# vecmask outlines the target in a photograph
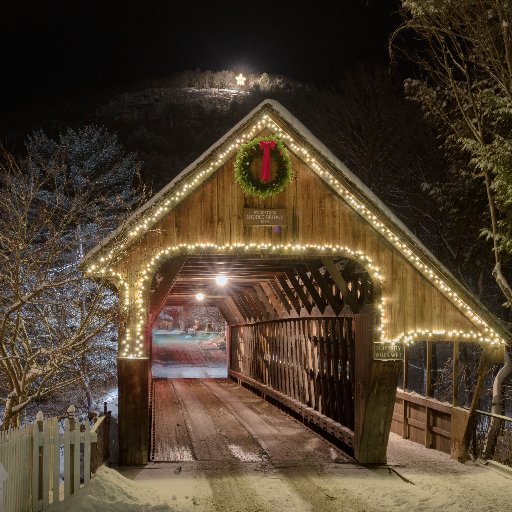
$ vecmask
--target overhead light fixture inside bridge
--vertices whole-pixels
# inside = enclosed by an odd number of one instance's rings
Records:
[[[228,281],[228,277],[224,275],[217,275],[215,278],[216,284],[220,286],[224,286],[226,285]]]

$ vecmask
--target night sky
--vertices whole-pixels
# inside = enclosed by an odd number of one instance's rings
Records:
[[[120,86],[143,79],[164,76],[186,69],[232,70],[245,72],[282,74],[294,79],[317,84],[333,82],[357,63],[387,62],[386,42],[389,34],[399,21],[399,0],[347,0],[335,2],[315,2],[306,8],[289,1],[259,2],[226,1],[220,2],[189,0],[178,3],[170,0],[165,2],[73,1],[32,0],[11,2],[3,7],[0,37],[0,53],[2,61],[2,102],[4,108],[57,98],[66,94]]]

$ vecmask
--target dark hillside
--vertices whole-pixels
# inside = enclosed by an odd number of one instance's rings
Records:
[[[67,127],[95,123],[117,133],[122,144],[143,161],[142,177],[155,193],[207,149],[253,108],[266,98],[274,98],[282,104],[374,191],[451,270],[460,279],[492,308],[504,313],[496,302],[493,277],[482,273],[482,268],[493,268],[485,263],[491,256],[490,249],[483,240],[475,242],[484,223],[479,206],[479,198],[472,197],[472,203],[456,205],[458,219],[464,219],[464,230],[443,212],[424,190],[425,184],[449,181],[449,168],[440,150],[433,130],[424,120],[417,106],[404,100],[402,80],[390,75],[387,69],[376,67],[358,67],[348,73],[334,86],[324,88],[295,81],[279,75],[249,75],[244,86],[237,86],[234,72],[189,70],[168,77],[133,83],[130,87],[64,97],[58,101],[6,112],[0,119],[0,137],[7,146],[22,154],[25,136],[40,128],[53,137]]]

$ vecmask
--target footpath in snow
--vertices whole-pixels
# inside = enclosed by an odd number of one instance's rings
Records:
[[[226,379],[170,379],[157,381],[154,390],[157,414],[154,418],[155,437],[152,452],[156,462],[142,467],[120,468],[100,468],[88,486],[65,502],[50,508],[50,512],[166,512],[170,511],[191,512],[338,512],[409,511],[478,512],[487,511],[512,512],[512,473],[502,473],[491,467],[457,463],[448,456],[391,434],[388,450],[388,466],[365,467],[357,464],[335,447],[297,421],[242,387]],[[107,401],[115,411],[116,396],[113,392]]]
[[[512,501],[510,497],[512,478],[491,468],[459,463],[450,459],[447,455],[425,448],[392,434],[388,451],[389,467],[366,468],[352,463],[328,463],[318,466],[305,463],[281,464],[267,460],[258,462],[230,461],[200,461],[151,464],[143,468],[123,468],[120,473],[114,469],[101,467],[88,486],[66,502],[50,508],[50,512],[126,512],[139,511],[156,512],[179,511],[267,512],[286,511],[300,512],[381,511],[494,511],[501,512],[512,511]]]

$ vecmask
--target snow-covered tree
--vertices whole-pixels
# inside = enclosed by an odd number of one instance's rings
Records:
[[[507,0],[435,0],[426,1],[402,0],[404,22],[391,39],[392,52],[397,51],[415,64],[419,77],[405,81],[408,97],[421,103],[427,117],[435,123],[442,138],[444,147],[455,162],[459,171],[450,182],[456,195],[468,185],[468,179],[474,183],[474,193],[485,200],[485,211],[480,212],[487,221],[481,232],[492,242],[493,264],[492,273],[508,304],[512,305],[509,264],[512,252],[512,130],[512,4]],[[445,203],[450,199],[444,194]]]
[[[391,39],[391,49],[397,50],[414,64],[420,78],[406,80],[406,95],[422,105],[426,115],[438,128],[443,144],[453,164],[453,172],[447,186],[429,186],[430,193],[440,201],[446,213],[447,223],[464,230],[469,222],[459,215],[466,210],[468,205],[482,205],[480,214],[484,224],[480,233],[492,242],[493,264],[487,271],[492,274],[504,297],[508,306],[512,308],[512,294],[510,265],[512,252],[512,2],[508,0],[402,0],[404,22]],[[504,365],[493,383],[493,411],[501,414],[502,388],[503,382],[512,369],[509,357],[505,357]],[[500,419],[494,417],[487,438],[486,455],[493,452]],[[479,382],[485,369],[485,363],[479,371]],[[472,422],[476,418],[472,410]]]
[[[81,221],[77,223],[77,236],[80,242],[80,256],[115,227],[123,217],[140,199],[141,190],[136,183],[140,169],[140,164],[133,153],[127,153],[114,134],[109,133],[106,129],[93,125],[87,125],[78,129],[69,128],[55,139],[50,138],[42,131],[37,132],[28,138],[26,148],[28,157],[27,164],[31,170],[40,172],[45,168],[58,167],[66,180],[66,188],[63,192],[69,196],[84,195],[87,206]],[[103,232],[96,231],[100,226]]]
[[[0,269],[0,386],[5,399],[3,428],[19,424],[21,411],[33,401],[74,385],[81,385],[91,408],[93,402],[90,381],[114,373],[116,348],[115,323],[117,312],[115,296],[106,285],[89,281],[77,268],[83,254],[127,215],[140,196],[132,187],[140,166],[134,156],[125,153],[115,137],[101,128],[89,126],[78,130],[69,130],[54,141],[41,133],[34,134],[27,143],[27,158],[18,164],[13,156],[4,151],[1,165],[0,204],[0,255],[2,262]]]

